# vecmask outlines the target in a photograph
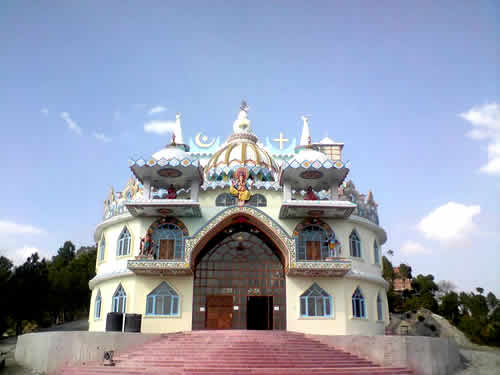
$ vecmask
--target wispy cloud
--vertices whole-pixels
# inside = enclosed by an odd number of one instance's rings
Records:
[[[46,108],[42,108],[40,111],[43,115],[47,116],[49,114],[49,110]]]
[[[417,242],[411,240],[407,240],[401,247],[401,250],[404,254],[409,255],[424,254],[428,254],[429,252],[423,245]]]
[[[69,129],[75,133],[79,135],[82,135],[82,128],[71,118],[69,113],[65,112],[62,112],[60,115],[63,120],[67,123]]]
[[[480,205],[466,205],[454,202],[449,202],[432,211],[418,223],[417,228],[426,238],[443,242],[449,242],[463,239],[475,229],[473,218],[480,213]]]
[[[10,221],[0,220],[0,235],[11,235],[34,234],[44,234],[45,232],[44,230],[30,225],[20,224]]]
[[[151,121],[145,124],[144,125],[144,131],[147,133],[153,133],[161,135],[168,133],[173,133],[175,130],[176,126],[176,122],[174,121]]]
[[[15,266],[19,266],[26,262],[27,258],[31,256],[32,254],[37,253],[39,254],[40,258],[50,258],[49,254],[41,251],[37,247],[29,245],[24,245],[23,247],[12,250],[6,250],[0,251],[0,255],[4,256],[11,260]]]
[[[164,112],[168,109],[163,106],[155,106],[148,111],[148,115],[152,115]]]
[[[112,139],[111,138],[106,136],[102,133],[100,133],[94,132],[93,135],[96,139],[104,143],[108,143],[112,141]]]
[[[480,106],[474,107],[467,111],[458,115],[472,124],[473,128],[467,134],[470,138],[477,140],[486,140],[488,143],[488,162],[480,168],[481,172],[492,175],[500,175],[500,103],[491,103]]]

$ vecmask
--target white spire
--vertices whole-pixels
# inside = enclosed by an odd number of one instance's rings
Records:
[[[234,133],[252,133],[251,124],[250,120],[248,118],[248,110],[249,108],[246,102],[246,101],[243,100],[241,104],[239,113],[237,118],[234,122],[233,125],[233,129]]]
[[[176,123],[174,131],[175,139],[175,143],[180,144],[184,144],[182,133],[181,123],[180,119],[181,117],[181,113],[177,113],[176,116]]]
[[[300,145],[302,146],[309,145],[311,142],[310,132],[308,122],[308,117],[304,115],[300,117],[303,121],[303,127],[302,134],[300,140]]]

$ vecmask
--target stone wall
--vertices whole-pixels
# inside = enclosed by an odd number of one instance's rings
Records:
[[[328,345],[351,353],[371,361],[382,366],[407,367],[411,369],[417,375],[448,375],[453,374],[462,367],[459,351],[454,341],[446,339],[415,336],[355,336],[305,335]]]
[[[69,364],[76,363],[84,364],[93,361],[102,361],[104,352],[109,350],[120,351],[126,350],[160,338],[159,334],[124,333],[118,332],[108,332],[104,333],[96,332],[44,332],[25,334],[18,337],[15,355],[16,362],[23,366],[48,375],[54,375],[56,370],[62,366]]]

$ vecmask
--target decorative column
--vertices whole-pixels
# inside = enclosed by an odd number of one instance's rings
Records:
[[[200,184],[198,180],[193,180],[191,183],[191,188],[190,199],[193,201],[197,202],[199,193]]]
[[[283,186],[283,200],[286,201],[290,201],[292,198],[292,193],[291,184],[287,182],[285,182]]]
[[[151,200],[151,181],[149,178],[145,178],[144,181],[144,199],[147,200]]]
[[[331,185],[330,188],[329,199],[332,200],[338,200],[338,186],[334,184],[335,185]]]

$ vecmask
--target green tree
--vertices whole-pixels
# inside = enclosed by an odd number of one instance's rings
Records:
[[[0,308],[0,337],[7,328],[7,319],[9,315],[9,306],[10,296],[11,292],[8,285],[12,274],[13,263],[7,258],[3,256],[0,256],[0,295],[3,299],[2,308]]]
[[[459,323],[460,314],[459,307],[459,298],[458,294],[452,291],[444,295],[441,299],[441,303],[439,307],[439,314],[452,322],[456,325]]]
[[[393,286],[393,283],[395,276],[393,265],[387,257],[383,256],[382,258],[383,272],[383,278]]]

